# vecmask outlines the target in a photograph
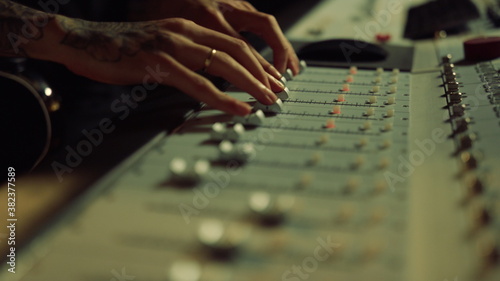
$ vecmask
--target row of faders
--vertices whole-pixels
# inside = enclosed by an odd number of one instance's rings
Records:
[[[146,280],[196,281],[201,280],[405,280],[408,206],[406,184],[410,173],[407,155],[409,103],[409,74],[397,70],[306,67],[302,62],[302,72],[294,77],[287,75],[286,90],[278,94],[280,100],[270,107],[250,100],[255,109],[248,117],[234,117],[206,108],[199,111],[175,132],[159,141],[132,166],[107,187],[107,193],[89,206],[72,226],[55,236],[52,250],[37,267],[37,279],[42,280],[57,268],[57,274],[71,280],[77,275],[92,276],[93,280],[109,280],[113,271]],[[240,99],[250,99],[248,94],[237,91],[227,91]]]
[[[476,64],[456,66],[450,62],[452,56],[444,56],[442,66],[442,75],[444,84],[445,96],[448,102],[449,121],[453,129],[453,137],[456,143],[456,149],[455,156],[459,159],[461,170],[459,174],[462,186],[457,198],[464,209],[468,226],[465,235],[472,241],[475,248],[471,251],[478,256],[475,268],[480,276],[500,276],[500,174],[500,150],[498,146],[500,135],[500,60],[487,61]]]

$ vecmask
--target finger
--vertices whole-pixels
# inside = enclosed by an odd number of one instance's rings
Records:
[[[244,67],[256,78],[262,83],[269,88],[270,87],[268,75],[259,61],[252,51],[248,44],[244,41],[209,29],[203,28],[203,30],[192,36],[192,40],[196,43],[210,47],[224,52],[228,54],[241,64]]]
[[[248,115],[251,111],[251,107],[246,103],[231,97],[223,93],[214,86],[210,81],[190,70],[178,62],[172,59],[167,59],[162,62],[167,68],[172,70],[169,74],[166,85],[173,86],[182,91],[186,94],[212,107],[230,114],[239,115]]]
[[[213,75],[222,77],[239,88],[247,92],[261,102],[265,104],[272,104],[277,98],[275,94],[265,85],[257,79],[245,68],[228,54],[222,51],[217,51],[212,57],[211,53],[212,49],[198,44],[184,37],[177,35],[169,35],[172,36],[177,45],[174,54],[174,59],[192,70],[197,70],[205,68],[205,63],[208,59],[210,64],[206,68],[206,72]]]
[[[248,43],[246,39],[241,36],[226,20],[220,12],[208,23],[204,25],[209,28],[241,40],[245,41],[253,54],[258,60],[265,71],[273,76],[278,79],[282,76],[281,72],[279,71],[271,64],[266,60]],[[228,10],[225,14],[231,13]]]
[[[283,91],[285,88],[285,87],[282,83],[282,82],[278,80],[273,76],[269,74],[268,73],[268,78],[271,86],[271,90],[276,93]]]
[[[298,74],[299,70],[299,64],[297,56],[296,56],[290,43],[285,37],[280,28],[276,20],[273,16],[258,12],[243,10],[239,10],[235,9],[232,13],[226,13],[225,16],[226,20],[238,31],[249,31],[262,37],[274,51],[274,63],[276,67],[281,73],[285,72],[287,67],[291,69],[294,74]]]
[[[237,87],[247,92],[261,102],[265,104],[272,104],[276,101],[277,97],[272,90],[267,87],[256,79],[242,66],[230,56],[223,52],[217,52],[213,59],[213,61],[207,71],[210,74],[222,77]]]

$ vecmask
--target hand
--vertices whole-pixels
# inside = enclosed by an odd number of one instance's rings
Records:
[[[149,0],[145,1],[138,1],[138,6],[132,8],[133,14],[138,19],[158,19],[168,17],[180,17],[192,20],[198,24],[240,39],[244,40],[238,32],[247,31],[257,34],[262,37],[269,45],[273,49],[274,55],[273,62],[278,71],[252,48],[252,51],[267,72],[278,78],[285,72],[286,68],[290,68],[295,75],[299,73],[299,66],[298,59],[290,43],[285,37],[280,28],[276,20],[273,16],[259,12],[249,3],[245,1],[233,0]]]
[[[159,83],[175,87],[187,94],[213,107],[232,114],[243,115],[250,113],[251,109],[247,103],[235,99],[221,92],[208,80],[194,71],[204,68],[205,61],[212,49],[218,50],[206,72],[223,78],[250,94],[264,104],[273,104],[278,97],[270,90],[281,91],[284,87],[274,77],[262,71],[262,67],[246,43],[241,40],[198,25],[191,21],[177,18],[145,22],[101,23],[73,19],[57,16],[56,18],[62,32],[59,47],[52,50],[50,59],[64,64],[73,72],[92,79],[112,84]],[[152,76],[151,71],[158,73]]]

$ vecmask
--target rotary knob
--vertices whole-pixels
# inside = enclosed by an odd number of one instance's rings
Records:
[[[450,82],[452,82],[456,80],[457,74],[455,72],[451,71],[447,72],[444,72],[445,81]]]
[[[452,55],[450,54],[448,54],[442,57],[442,62],[443,64],[450,63],[451,59],[452,59]]]
[[[464,132],[468,130],[468,125],[470,122],[471,121],[470,118],[464,118],[456,120],[455,125],[454,135],[455,134],[459,134]]]
[[[448,92],[455,92],[459,90],[459,88],[460,84],[456,81],[455,80],[451,81],[448,81],[445,83],[446,89]]]
[[[170,163],[169,167],[171,174],[172,180],[177,183],[189,185],[193,185],[201,181],[205,176],[208,172],[210,168],[210,163],[205,160],[198,160],[193,163],[189,163],[189,162],[182,158],[174,158]]]
[[[247,162],[252,159],[256,156],[256,151],[254,145],[251,143],[238,143],[234,144],[230,141],[224,140],[219,145],[220,160],[227,161],[234,160],[238,162],[243,163]]]
[[[472,170],[477,168],[478,162],[475,156],[469,152],[467,151],[465,151],[460,154],[460,158],[466,170]]]
[[[200,224],[197,234],[198,240],[203,246],[209,250],[212,255],[219,257],[229,257],[236,253],[247,240],[248,240],[250,232],[250,227],[244,224],[235,222],[225,223],[219,220],[211,219],[207,219]]]
[[[223,124],[218,122],[212,125],[211,133],[210,134],[210,138],[211,140],[216,141],[229,140],[235,142],[242,138],[245,132],[245,129],[243,125],[239,123],[235,124],[234,126],[230,128],[225,128],[227,127]]]
[[[268,225],[273,225],[281,223],[285,218],[287,214],[293,206],[295,202],[295,198],[289,195],[285,195],[273,196],[266,192],[256,192],[251,195],[249,199],[249,206],[252,212],[256,214],[262,223]]]
[[[462,104],[456,104],[451,106],[451,116],[454,118],[458,118],[463,116],[464,115],[466,106]]]
[[[469,134],[462,136],[459,141],[460,142],[459,146],[459,150],[462,151],[464,151],[469,149],[472,147],[473,143],[476,139],[476,135],[474,134]]]
[[[458,104],[462,102],[462,93],[458,92],[451,92],[453,93],[449,93],[449,96],[450,104]]]
[[[454,66],[455,67],[453,63],[446,63],[444,64],[443,65],[443,69],[445,72],[449,72],[454,70]]]

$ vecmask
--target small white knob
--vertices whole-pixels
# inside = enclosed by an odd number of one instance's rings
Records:
[[[293,73],[291,69],[287,69],[285,73],[283,74],[283,78],[284,77],[289,81],[293,80]]]
[[[300,74],[304,72],[306,70],[307,66],[307,65],[306,61],[302,60],[299,63],[299,72]]]
[[[245,129],[243,125],[239,123],[237,123],[231,128],[226,131],[225,138],[228,140],[235,142],[242,138],[245,132]]]
[[[262,110],[258,110],[254,113],[250,114],[246,116],[236,116],[233,118],[233,122],[236,123],[240,123],[244,125],[258,126],[262,124],[264,122],[265,116]]]
[[[276,94],[279,99],[283,101],[284,100],[288,99],[289,97],[289,90],[286,86],[284,89],[284,90]]]
[[[211,140],[218,141],[224,139],[224,136],[226,132],[226,128],[225,127],[222,123],[218,122],[212,125],[212,127],[210,135]]]
[[[200,182],[205,176],[208,172],[210,168],[210,163],[205,160],[198,160],[193,163],[188,163],[185,159],[181,158],[174,158],[170,163],[169,168],[172,176],[172,180],[179,183],[188,184],[194,184]]]
[[[270,105],[265,105],[259,102],[258,102],[254,105],[254,109],[257,110],[262,110],[263,112],[274,113],[278,113],[282,111],[283,109],[283,102],[278,98],[274,104]]]

